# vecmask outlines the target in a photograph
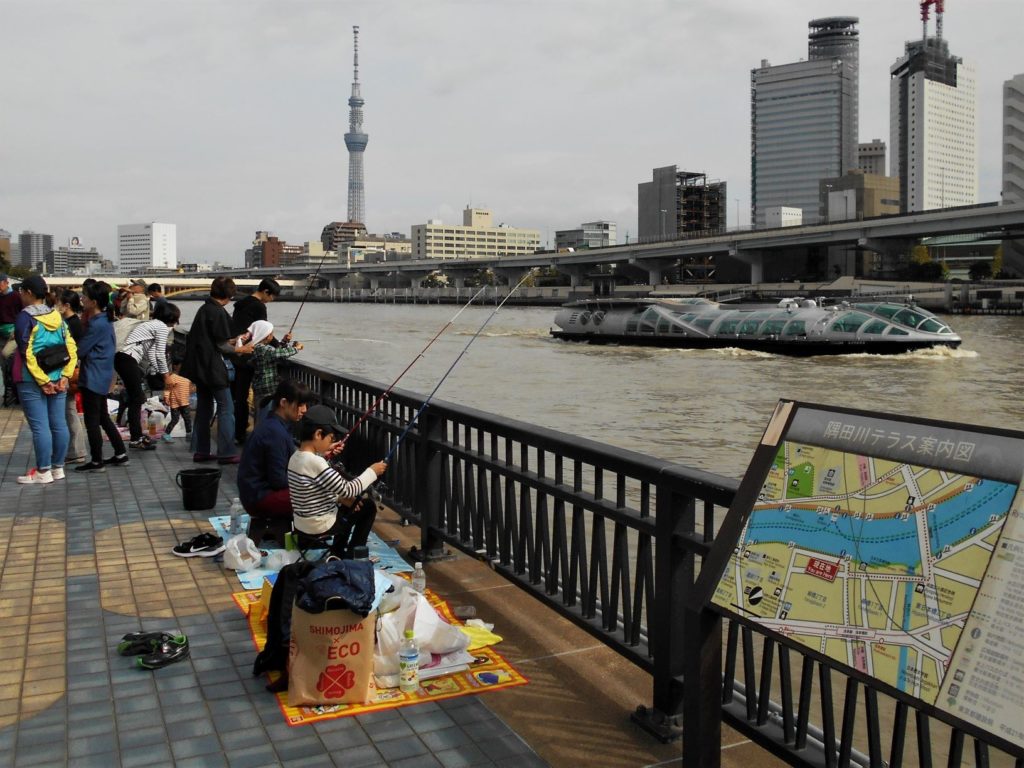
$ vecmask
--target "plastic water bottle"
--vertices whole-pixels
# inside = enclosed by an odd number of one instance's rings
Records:
[[[411,578],[411,585],[414,590],[421,594],[425,594],[426,588],[426,576],[421,562],[416,562],[414,566],[414,571]]]
[[[241,517],[244,511],[244,509],[238,497],[232,499],[229,514],[229,520],[228,533],[231,535],[242,533]]]
[[[404,640],[400,643],[399,654],[399,687],[402,693],[413,693],[419,689],[419,677],[418,673],[419,661],[419,650],[414,638],[414,631],[408,628],[404,633]]]
[[[162,421],[159,415],[155,411],[151,411],[147,422],[148,424],[148,432],[151,437],[155,437]]]

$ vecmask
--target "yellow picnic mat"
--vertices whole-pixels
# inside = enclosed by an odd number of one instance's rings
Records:
[[[369,704],[333,704],[309,706],[289,706],[287,691],[274,694],[287,724],[297,726],[330,719],[474,694],[526,684],[528,679],[491,647],[473,648],[474,663],[466,670],[424,680],[416,693],[406,694],[397,688],[387,689],[375,688],[372,700]],[[262,650],[266,641],[266,623],[261,605],[261,590],[236,592],[232,596],[236,604],[247,617],[250,630],[257,651]],[[462,622],[455,616],[448,603],[428,589],[426,593],[427,599],[443,619],[454,626],[462,626]],[[276,671],[267,674],[272,682],[280,676]]]

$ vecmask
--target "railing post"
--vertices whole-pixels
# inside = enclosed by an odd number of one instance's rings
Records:
[[[653,659],[653,706],[649,709],[641,704],[633,714],[632,720],[665,743],[682,737],[684,694],[683,687],[685,636],[684,602],[687,570],[686,563],[687,554],[676,538],[676,533],[685,533],[686,506],[690,505],[691,515],[694,503],[660,483],[657,488],[655,531],[655,587],[654,604],[649,637],[649,646]]]
[[[721,757],[722,690],[722,620],[719,614],[706,608],[697,611],[686,610],[686,628],[684,646],[684,677],[686,690],[683,703],[683,768],[719,768]]]
[[[423,413],[418,424],[420,435],[417,464],[419,471],[414,485],[417,489],[415,507],[419,509],[420,527],[420,546],[410,548],[409,555],[415,561],[426,562],[447,559],[453,555],[445,548],[442,527],[443,454],[437,447],[445,437],[445,419],[428,408]]]

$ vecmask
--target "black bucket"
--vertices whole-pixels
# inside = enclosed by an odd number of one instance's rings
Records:
[[[182,491],[182,501],[185,510],[208,510],[214,508],[216,504],[221,470],[216,468],[198,468],[192,469],[180,470],[176,477],[176,483]]]

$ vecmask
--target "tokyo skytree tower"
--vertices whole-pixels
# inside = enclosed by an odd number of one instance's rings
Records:
[[[348,221],[353,222],[365,223],[364,194],[363,154],[368,142],[368,134],[363,131],[363,108],[364,102],[360,91],[358,57],[358,43],[359,27],[354,25],[354,78],[352,84],[351,95],[348,101],[350,112],[349,131],[344,137],[349,154],[348,203]]]

